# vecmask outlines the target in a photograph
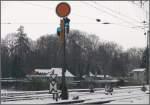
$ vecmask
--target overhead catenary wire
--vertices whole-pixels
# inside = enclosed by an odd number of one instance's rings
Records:
[[[34,6],[39,7],[41,7],[47,9],[51,9],[55,10],[56,9],[45,6],[37,4],[36,4],[29,2],[23,2],[23,3]],[[94,21],[92,20],[96,19],[88,16],[80,15],[76,13],[71,13],[72,15],[84,18],[86,17],[88,19]]]
[[[30,2],[30,3],[29,2],[23,2],[33,6],[39,6],[43,8],[43,7],[48,9],[54,9],[46,6],[43,6],[43,5],[35,4]],[[86,18],[92,20],[92,21],[96,19],[92,17],[89,17],[89,16],[79,15],[80,14],[72,13],[73,15],[75,15],[75,16],[83,17],[83,18]],[[111,23],[111,24],[119,25],[124,27],[131,28],[128,26],[117,23]],[[90,23],[88,22],[88,23],[83,23],[83,24],[94,24],[94,23]],[[37,23],[37,24],[46,24],[46,23]],[[75,24],[82,24],[82,23],[75,23]],[[36,23],[31,23],[31,24],[36,24]],[[134,27],[137,27],[137,26],[134,26]],[[53,23],[50,23],[53,24]],[[27,24],[25,23],[25,24]],[[95,23],[96,24],[96,23]]]
[[[108,7],[103,5],[98,2],[94,2],[90,1],[96,5],[100,6],[114,13],[127,18],[138,23],[143,23],[140,21],[135,19],[128,16],[124,14],[114,10]]]
[[[32,23],[28,22],[30,23],[25,23],[21,22],[17,23],[16,22],[10,23],[9,21],[9,25],[15,25],[20,24],[18,25],[29,24],[35,25],[39,24],[44,25],[57,24],[57,23],[48,22],[44,22],[38,23],[39,22]],[[129,27],[129,26],[117,23],[109,23],[108,25],[113,25],[120,26],[126,28],[134,29],[137,30],[137,28],[140,29],[138,28],[143,29],[143,26],[141,26]],[[103,25],[107,25],[105,23],[98,23],[100,24],[96,23],[82,22],[72,22],[72,24],[77,25],[84,25],[89,24],[93,25],[97,24],[95,25],[101,25],[99,24]],[[0,23],[3,24],[8,24],[6,23]]]
[[[131,22],[121,18],[121,17],[115,15],[106,11],[107,10],[103,10],[89,3],[85,2],[84,3],[98,10],[99,11],[109,15],[113,17],[117,18],[122,21],[122,22],[127,23],[131,25],[136,25]],[[82,3],[83,3],[83,2],[82,1]]]
[[[111,16],[117,18],[123,22],[126,23],[128,23],[128,25],[137,26],[131,22],[121,18],[120,17],[108,12],[97,7],[89,3],[81,1],[81,3],[82,3],[89,6],[94,8],[100,12],[102,12]]]
[[[47,9],[55,9],[53,8],[52,8],[45,6],[39,4],[31,3],[31,1],[27,2],[25,1],[20,2],[26,4],[33,6],[39,7]]]
[[[23,23],[25,22],[18,22],[20,23],[15,22],[9,23],[11,22],[8,22],[4,23],[1,24],[56,24],[58,23],[54,23],[50,22],[52,23],[46,22],[40,22],[42,23],[38,22],[33,23],[29,22]],[[20,3],[22,3],[28,4],[29,5],[36,6],[48,9],[54,9],[52,8],[38,4],[35,4],[31,2],[26,2],[24,1]],[[93,23],[95,22],[91,23],[93,22],[89,23],[91,22],[74,22],[71,24],[102,24],[104,23],[100,23],[104,21],[101,21],[101,22],[97,23],[98,22]],[[81,15],[74,13],[71,14],[81,17],[87,18],[93,21],[93,20],[96,21],[96,19],[92,17]],[[133,28],[128,26],[129,25],[125,25],[118,23],[109,23],[112,24],[124,27],[131,28]],[[135,26],[133,27],[137,27],[139,26]]]
[[[0,24],[57,24],[57,21],[56,23],[54,22],[3,22]],[[94,22],[72,22],[72,24],[113,24],[125,26],[129,26],[128,25],[124,25],[119,23],[105,22],[98,22],[100,23]],[[141,26],[134,26],[137,27],[143,27]]]
[[[56,24],[58,23],[50,22],[32,22],[34,23],[30,22],[25,22],[27,23],[21,22],[4,22],[0,24]],[[107,24],[107,22],[102,23],[92,22],[72,22],[72,24]],[[116,23],[109,23],[108,21],[108,24],[113,24],[120,25],[122,24]],[[121,25],[124,26],[128,26],[126,25]]]
[[[145,0],[145,1],[142,5],[144,6],[135,5],[138,4],[134,2],[136,1],[133,2],[129,1],[133,4],[136,4],[132,6],[135,6],[142,10],[143,11],[143,15],[141,16],[144,16],[144,14],[148,14],[148,11],[144,10],[144,8],[143,8],[147,2],[148,4],[149,2],[149,0]],[[137,2],[139,2],[138,0]]]
[[[90,19],[88,20],[94,21],[97,19],[89,16],[82,15],[77,13],[72,13],[74,12],[70,13],[75,16],[77,16],[83,18]],[[36,4],[29,2],[22,2],[33,6],[35,6],[40,7],[48,9],[53,9],[54,11],[54,8],[52,8],[45,6],[37,4]],[[101,19],[101,22],[104,22],[104,20],[102,21]]]

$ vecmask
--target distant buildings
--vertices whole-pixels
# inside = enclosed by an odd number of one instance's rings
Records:
[[[84,75],[82,76],[83,80],[82,82],[88,83],[88,85],[92,83],[94,86],[99,87],[104,87],[106,83],[107,84],[111,84],[116,85],[119,80],[109,75],[105,75],[105,77],[102,73],[101,75],[97,74],[95,75],[90,72],[88,73],[90,74]]]
[[[145,68],[140,68],[136,69],[133,69],[131,73],[132,79],[137,82],[140,83],[145,83],[146,77],[146,72]]]
[[[82,78],[87,81],[94,80],[106,80],[104,79],[108,80],[115,79],[110,76],[111,75],[107,75],[104,77],[105,76],[101,74],[101,75],[96,74],[95,76],[93,73],[92,73],[90,71],[88,75],[83,75]]]
[[[32,73],[32,74],[25,76],[29,79],[38,78],[44,80],[49,80],[50,76],[52,73],[57,74],[57,79],[58,83],[61,83],[62,72],[62,68],[52,68],[50,69],[35,69]],[[65,75],[66,77],[66,82],[69,84],[73,82],[75,76],[67,70],[66,71]]]
[[[106,75],[104,78],[104,75],[100,74],[102,75],[97,74],[95,76],[93,73],[89,72],[89,74],[84,75],[83,74],[82,79],[78,79],[80,78],[75,76],[67,70],[66,71],[65,75],[66,79],[66,82],[68,86],[68,87],[73,88],[89,88],[89,87],[92,83],[94,87],[105,87],[103,86],[107,83],[108,84],[115,84],[119,81],[116,78],[112,77],[110,75]],[[55,74],[57,74],[57,83],[60,84],[61,84],[62,80],[61,81],[62,75],[62,68],[52,68],[50,69],[35,69],[32,73],[32,74],[26,76],[29,80],[36,79],[34,78],[39,79],[40,79],[44,81],[50,81],[50,75],[54,73]]]

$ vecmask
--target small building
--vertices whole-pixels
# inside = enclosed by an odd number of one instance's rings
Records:
[[[88,73],[90,74],[83,75],[82,78],[86,81],[90,81],[95,79],[95,75],[90,72]]]
[[[39,78],[43,80],[49,80],[50,76],[52,73],[57,74],[57,79],[58,83],[61,83],[62,73],[62,68],[52,68],[50,69],[35,69],[32,73],[31,75],[27,75],[27,78],[31,79],[34,78]],[[67,70],[66,71],[65,75],[67,84],[71,84],[73,81],[75,76]]]
[[[51,68],[51,72],[47,73],[46,76],[49,77],[50,77],[50,76],[52,73],[57,74],[57,81],[60,82],[62,77],[62,68]],[[68,84],[72,84],[74,80],[75,76],[67,70],[66,69],[65,75],[66,81]]]
[[[82,87],[86,86],[84,87],[89,87],[90,84],[93,84],[95,88],[96,86],[98,88],[99,87],[103,87],[106,85],[104,84],[109,84],[116,85],[118,81],[117,79],[109,75],[105,75],[105,76],[102,74],[98,74],[94,75],[93,73],[89,72],[89,74],[84,75],[81,77],[85,80],[82,80],[81,84],[85,85]]]
[[[145,68],[140,68],[132,70],[131,74],[132,72],[132,76],[133,80],[134,80],[139,83],[145,83],[146,77],[146,75]]]
[[[99,80],[104,80],[106,78],[108,80],[114,79],[109,75],[105,75],[105,78],[104,75],[96,75],[96,79]]]
[[[85,79],[84,80],[90,81],[91,80],[101,80],[108,79],[106,80],[114,79],[109,75],[105,75],[105,78],[104,75],[100,74],[102,75],[95,74],[97,75],[95,75],[92,73],[90,71],[88,75],[84,75],[81,77]]]

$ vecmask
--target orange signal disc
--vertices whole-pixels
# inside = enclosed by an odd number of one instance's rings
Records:
[[[58,4],[56,8],[56,14],[60,17],[65,17],[69,15],[70,11],[70,9],[71,9],[69,4],[65,2],[62,2]]]

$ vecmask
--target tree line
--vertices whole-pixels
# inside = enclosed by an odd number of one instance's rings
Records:
[[[68,70],[76,76],[80,77],[91,72],[94,74],[107,74],[112,76],[121,77],[126,77],[132,69],[136,68],[145,67],[145,61],[146,57],[145,48],[130,48],[125,51],[124,52],[123,47],[118,44],[114,42],[100,40],[99,37],[93,34],[89,34],[78,30],[71,30],[69,34],[67,35],[66,36],[66,66]],[[56,34],[50,34],[52,35],[47,34],[42,36],[35,41],[34,41],[28,37],[26,33],[24,32],[24,28],[25,27],[21,26],[17,29],[17,32],[8,34],[4,39],[1,39],[1,65],[2,77],[8,77],[21,78],[25,77],[26,74],[31,74],[34,69],[39,68],[48,69],[46,68],[60,67],[61,69],[63,62],[63,48],[62,43],[59,38]]]

